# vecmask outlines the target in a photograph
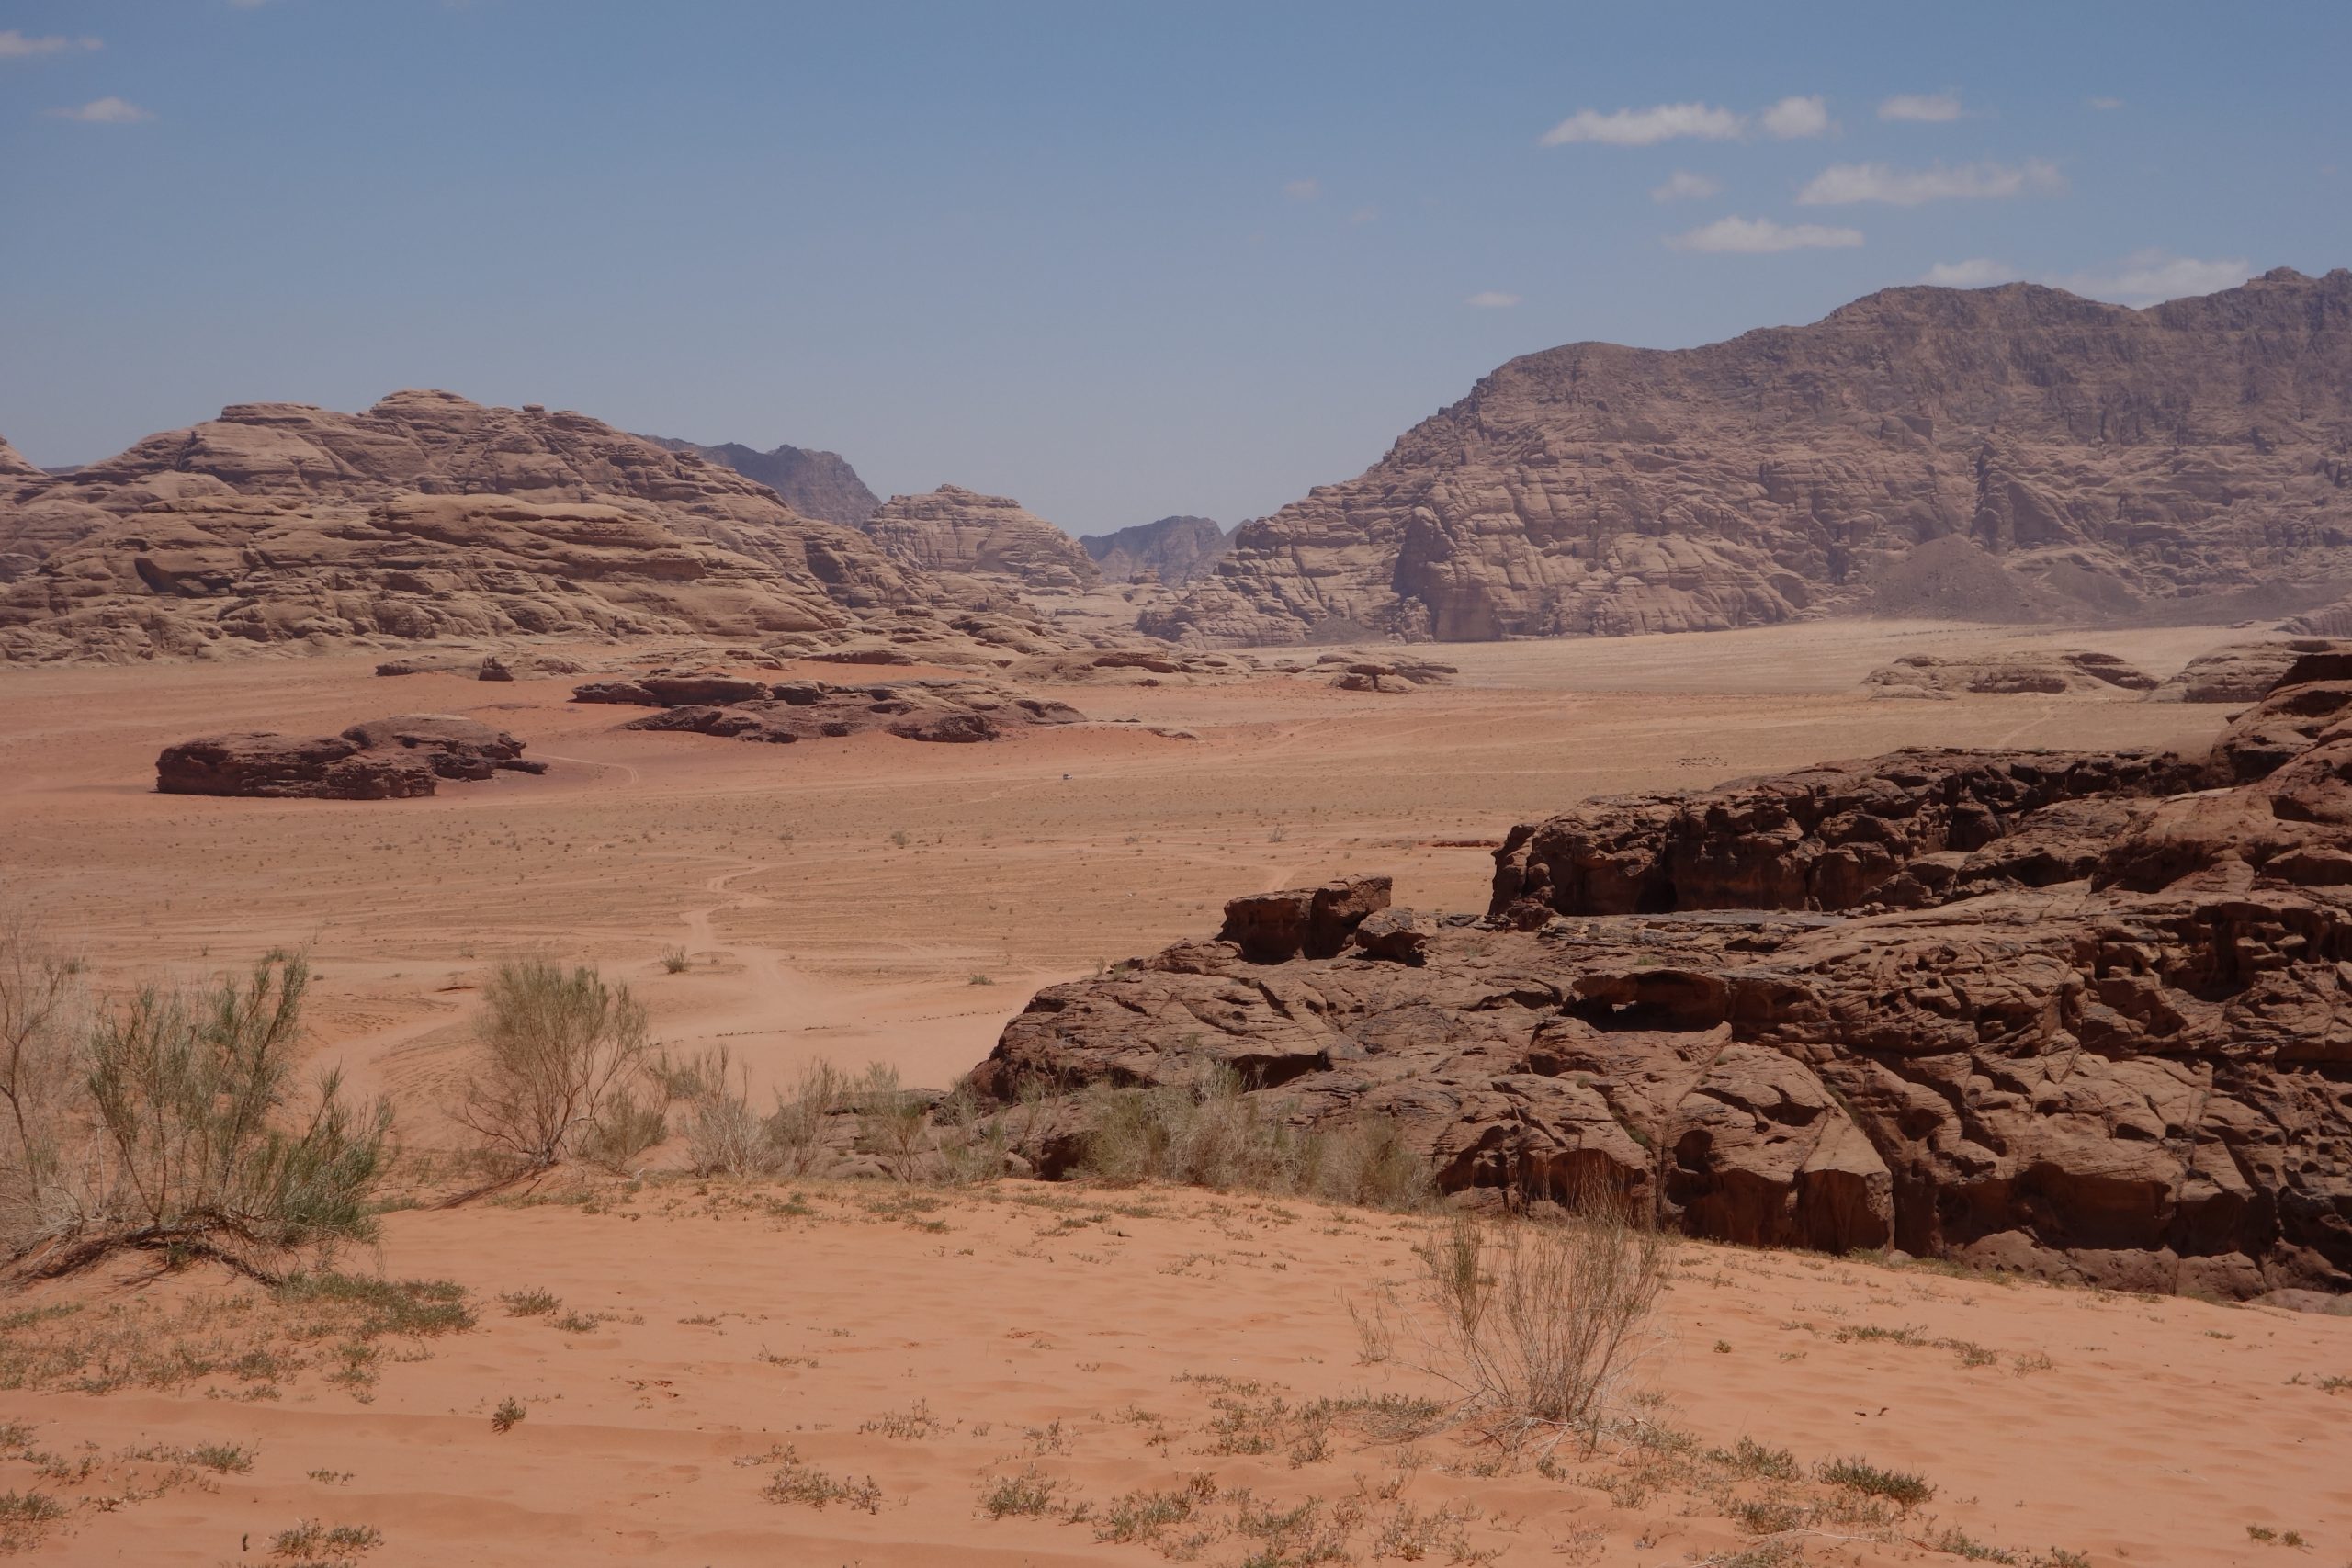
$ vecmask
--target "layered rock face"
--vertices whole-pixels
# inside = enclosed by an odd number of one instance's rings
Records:
[[[1102,574],[1080,543],[1010,498],[983,495],[951,484],[923,494],[895,496],[865,523],[865,531],[895,558],[926,573],[973,580],[1014,591],[1079,592],[1100,583]]]
[[[781,445],[763,452],[734,442],[707,446],[671,438],[648,437],[667,450],[692,452],[768,487],[801,515],[853,527],[862,525],[882,503],[844,458],[833,452]]]
[[[2352,570],[2352,271],[2313,279],[2283,268],[2233,290],[2132,311],[2026,283],[1974,291],[1905,287],[1868,297],[1810,326],[1768,329],[1707,347],[1669,353],[1582,343],[1513,360],[1404,436],[1374,468],[1243,526],[1211,578],[1144,618],[1144,630],[1168,638],[1256,644],[1393,637],[1449,639],[1715,629],[1877,607],[1883,588],[1903,612],[1984,615],[2179,614],[2204,594],[2228,598],[2233,619],[2316,604]],[[1941,542],[1930,572],[1904,570],[1914,550]]]
[[[43,471],[20,455],[4,437],[0,437],[0,481],[43,478]]]
[[[2022,652],[1954,656],[1910,655],[1869,674],[1864,683],[1881,696],[1928,696],[1961,694],[2109,694],[2120,692],[2151,692],[2159,682],[2115,655],[2086,650],[2034,650]]]
[[[2327,637],[2301,637],[2223,645],[2195,657],[2180,671],[2148,692],[2146,701],[2204,704],[2254,703],[2262,699],[2302,656],[2337,650],[2343,646]]]
[[[14,562],[13,580],[0,583],[0,658],[140,660],[290,642],[315,646],[454,636],[648,633],[838,637],[936,592],[859,532],[796,514],[763,485],[690,454],[676,454],[576,413],[481,407],[445,392],[397,392],[358,416],[290,404],[236,405],[205,424],[150,437],[116,457],[55,477],[0,480],[0,556]]]
[[[1597,802],[1510,835],[1488,915],[1431,918],[1387,907],[1385,879],[1235,902],[1226,932],[1037,996],[971,1080],[984,1093],[1012,1095],[1032,1077],[1060,1085],[1183,1083],[1209,1062],[1233,1066],[1303,1125],[1385,1114],[1428,1152],[1443,1188],[1511,1187],[1535,1197],[1605,1179],[1689,1232],[1744,1243],[1884,1247],[2119,1286],[2247,1296],[2280,1287],[2352,1288],[2352,660],[2301,664],[2205,758],[1917,751],[1698,793]]]
[[[1232,536],[1216,521],[1201,516],[1173,515],[1104,535],[1082,536],[1079,542],[1100,569],[1105,581],[1122,583],[1148,576],[1162,584],[1182,585],[1205,575],[1229,547]]]
[[[663,710],[624,727],[639,730],[691,732],[775,744],[879,731],[916,742],[968,743],[999,739],[1016,730],[1082,721],[1083,716],[1066,704],[1023,694],[986,681],[921,680],[854,686],[810,681],[767,682],[716,672],[643,676],[631,680],[588,682],[575,689],[574,702],[648,705]]]
[[[201,738],[166,748],[157,761],[157,793],[239,796],[345,799],[402,798],[434,795],[441,780],[479,781],[501,771],[544,773],[547,764],[523,759],[524,745],[512,735],[474,720],[442,715],[408,715],[360,722],[333,737],[300,737],[252,731]]]

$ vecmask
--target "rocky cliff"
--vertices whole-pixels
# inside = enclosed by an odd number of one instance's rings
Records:
[[[1148,573],[1162,584],[1186,584],[1206,574],[1229,547],[1230,536],[1219,524],[1210,518],[1176,514],[1104,535],[1081,536],[1079,542],[1098,565],[1107,581],[1129,581]]]
[[[1075,539],[1007,497],[986,495],[947,484],[924,494],[894,496],[864,525],[865,532],[894,558],[923,572],[977,580],[1004,589],[1076,592],[1099,584],[1102,576],[1092,559]]]
[[[901,605],[922,605],[936,590],[860,532],[799,515],[760,483],[691,454],[674,453],[577,413],[483,407],[443,391],[401,391],[355,416],[300,404],[238,404],[197,427],[151,436],[117,457],[57,476],[0,477],[0,659],[143,659],[285,643],[312,646],[463,635],[685,633],[837,638]]]
[[[43,471],[25,458],[4,438],[0,438],[0,482],[43,478]]]
[[[1504,1188],[1535,1198],[1602,1180],[1691,1233],[1744,1243],[1900,1249],[2109,1285],[2249,1296],[2282,1286],[2352,1290],[2352,656],[2306,657],[2204,757],[1919,750],[1700,791],[1595,801],[1509,836],[1487,914],[1431,917],[1391,907],[1385,877],[1234,900],[1222,933],[1038,994],[971,1079],[978,1092],[1011,1098],[1032,1085],[1183,1085],[1214,1065],[1238,1071],[1266,1106],[1301,1126],[1390,1117],[1451,1189]]]
[[[1809,326],[1767,329],[1703,348],[1665,352],[1581,343],[1515,359],[1404,436],[1374,468],[1243,526],[1212,577],[1143,623],[1154,636],[1226,643],[1289,643],[1383,635],[1441,640],[1713,629],[1873,609],[2006,619],[2053,615],[2181,617],[2208,597],[2232,619],[2308,608],[2343,592],[2352,576],[2352,271],[2313,278],[2282,268],[2237,288],[2133,311],[2026,283],[1969,292],[1917,286],[1871,295]]]
[[[881,502],[844,458],[833,452],[781,445],[763,452],[734,442],[707,446],[673,438],[648,437],[667,450],[691,452],[728,468],[774,490],[794,510],[803,515],[848,526],[858,526],[871,517]]]

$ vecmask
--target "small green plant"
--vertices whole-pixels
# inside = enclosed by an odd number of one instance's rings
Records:
[[[1859,1458],[1851,1458],[1822,1462],[1815,1470],[1821,1483],[1872,1496],[1883,1497],[1906,1509],[1932,1498],[1936,1488],[1918,1474],[1884,1470]]]
[[[492,1414],[491,1422],[493,1431],[499,1433],[507,1432],[526,1418],[527,1412],[522,1404],[511,1395],[503,1399]]]
[[[772,1503],[803,1505],[820,1510],[836,1502],[877,1516],[883,1494],[870,1475],[860,1482],[833,1477],[799,1460],[796,1450],[787,1445],[754,1462],[772,1462],[777,1467],[760,1495]]]
[[[561,1307],[560,1298],[545,1289],[534,1288],[503,1294],[500,1299],[509,1314],[514,1316],[537,1316],[553,1314]]]
[[[552,1326],[561,1333],[582,1334],[593,1332],[600,1326],[604,1319],[598,1314],[571,1311],[552,1320]]]
[[[1969,1561],[2013,1564],[2017,1562],[2016,1554],[2003,1549],[1973,1540],[1957,1527],[1948,1527],[1930,1542],[1932,1550],[1958,1556]]]
[[[374,1526],[334,1525],[331,1527],[312,1518],[279,1533],[273,1539],[273,1555],[315,1562],[371,1551],[383,1543],[383,1533]]]
[[[14,1548],[37,1542],[50,1526],[66,1517],[67,1508],[46,1493],[8,1491],[0,1492],[0,1547]]]
[[[992,977],[986,973],[975,972],[968,976],[967,985],[974,987],[986,987],[994,985]]]
[[[1031,1465],[1016,1475],[1003,1477],[983,1487],[979,1506],[992,1518],[1041,1516],[1050,1510],[1061,1483]]]

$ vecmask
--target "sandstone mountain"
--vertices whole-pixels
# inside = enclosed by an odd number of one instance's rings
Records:
[[[1431,1161],[1445,1190],[1512,1189],[1533,1200],[1601,1180],[1689,1232],[1747,1244],[1885,1247],[2120,1287],[2252,1296],[2282,1287],[2352,1288],[2352,654],[2307,655],[2200,760],[2157,754],[1914,750],[1700,790],[1594,800],[1508,835],[1484,918],[1395,909],[1385,876],[1234,899],[1222,932],[1038,994],[970,1079],[977,1092],[1009,1100],[1035,1086],[1184,1086],[1213,1066],[1240,1075],[1264,1114],[1331,1128],[1385,1116]]]
[[[1079,543],[1097,563],[1107,581],[1127,581],[1148,573],[1164,584],[1182,585],[1205,575],[1229,547],[1231,536],[1211,518],[1177,514],[1104,535],[1081,536]]]
[[[2055,614],[2179,619],[2203,602],[2233,617],[2291,613],[2342,594],[2352,579],[2352,270],[2312,278],[2281,268],[2234,289],[2134,310],[2021,282],[1977,291],[1902,287],[1867,297],[1808,326],[1766,329],[1707,347],[1667,352],[1581,343],[1515,359],[1404,436],[1374,468],[1243,526],[1213,577],[1142,621],[1154,636],[1218,643],[1291,643],[1385,635],[1437,640],[1713,629],[1877,609],[2007,619]]]
[[[1007,497],[983,495],[952,484],[923,494],[894,496],[864,524],[865,531],[896,559],[921,572],[967,580],[982,590],[1077,592],[1098,585],[1102,576],[1091,556],[1070,536]]]
[[[799,514],[848,526],[862,525],[881,503],[845,459],[832,452],[780,445],[764,452],[736,443],[706,446],[673,438],[648,437],[667,450],[692,452],[770,487]]]
[[[38,479],[43,477],[42,470],[22,457],[4,437],[0,437],[0,482],[24,479]]]
[[[211,422],[149,437],[117,457],[59,475],[0,477],[0,658],[135,660],[273,644],[314,646],[462,636],[656,633],[797,637],[816,647],[930,601],[936,589],[858,531],[799,515],[760,483],[689,453],[675,453],[578,413],[484,407],[443,391],[400,391],[356,416],[299,404],[234,404]]]

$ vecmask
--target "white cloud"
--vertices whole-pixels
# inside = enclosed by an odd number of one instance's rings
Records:
[[[1372,222],[1379,218],[1379,209],[1374,205],[1367,205],[1359,208],[1350,214],[1348,221],[1353,225],[1361,225]]]
[[[32,58],[78,50],[94,51],[103,47],[102,39],[85,35],[77,39],[57,36],[28,37],[17,29],[0,30],[0,60]]]
[[[2253,276],[2254,268],[2246,258],[2204,260],[2173,255],[2160,249],[2146,249],[2132,254],[2112,270],[2084,272],[2052,277],[2052,283],[2084,296],[2140,306],[2181,297],[2205,294],[2236,287]]]
[[[1761,127],[1769,135],[1783,140],[1816,137],[1826,133],[1831,127],[1824,98],[1818,96],[1785,97],[1764,111],[1760,118]]]
[[[1811,248],[1839,248],[1861,245],[1865,237],[1856,229],[1809,224],[1783,225],[1768,219],[1747,219],[1735,216],[1724,218],[1667,241],[1672,248],[1699,252],[1737,254],[1768,254]]]
[[[1520,295],[1496,290],[1483,290],[1469,296],[1464,304],[1476,308],[1489,309],[1501,309],[1514,307],[1522,302]]]
[[[1802,205],[1832,205],[1872,201],[1908,206],[1941,199],[2007,197],[2028,193],[2053,194],[2066,190],[2066,181],[2055,165],[2042,159],[2029,159],[2016,167],[1989,163],[1904,171],[1881,163],[1832,165],[1810,181],[1795,198]]]
[[[1320,195],[1319,181],[1310,178],[1288,181],[1282,188],[1283,194],[1291,200],[1304,202],[1316,200]]]
[[[2109,111],[2119,109],[2124,107],[2124,100],[2111,96],[2093,96],[2086,99],[2087,106],[2095,110]]]
[[[1957,120],[1962,116],[1962,107],[1957,96],[1950,93],[1935,94],[1902,94],[1889,96],[1879,105],[1876,114],[1882,121],[1940,123]]]
[[[1713,177],[1676,169],[1663,184],[1652,188],[1650,194],[1652,201],[1661,203],[1680,199],[1702,199],[1720,195],[1724,187],[1721,182]]]
[[[77,107],[47,110],[51,117],[91,124],[130,124],[153,118],[153,113],[117,96],[108,96],[96,99]]]
[[[1746,130],[1743,118],[1730,110],[1695,103],[1659,105],[1645,109],[1621,109],[1605,115],[1587,107],[1557,124],[1541,138],[1541,146],[1551,147],[1574,142],[1592,142],[1618,146],[1645,146],[1678,138],[1719,141],[1736,139]]]
[[[1937,262],[1919,281],[1926,284],[1960,288],[1983,288],[2017,280],[2024,275],[2008,263],[1984,258],[1972,258],[1951,263]]]

